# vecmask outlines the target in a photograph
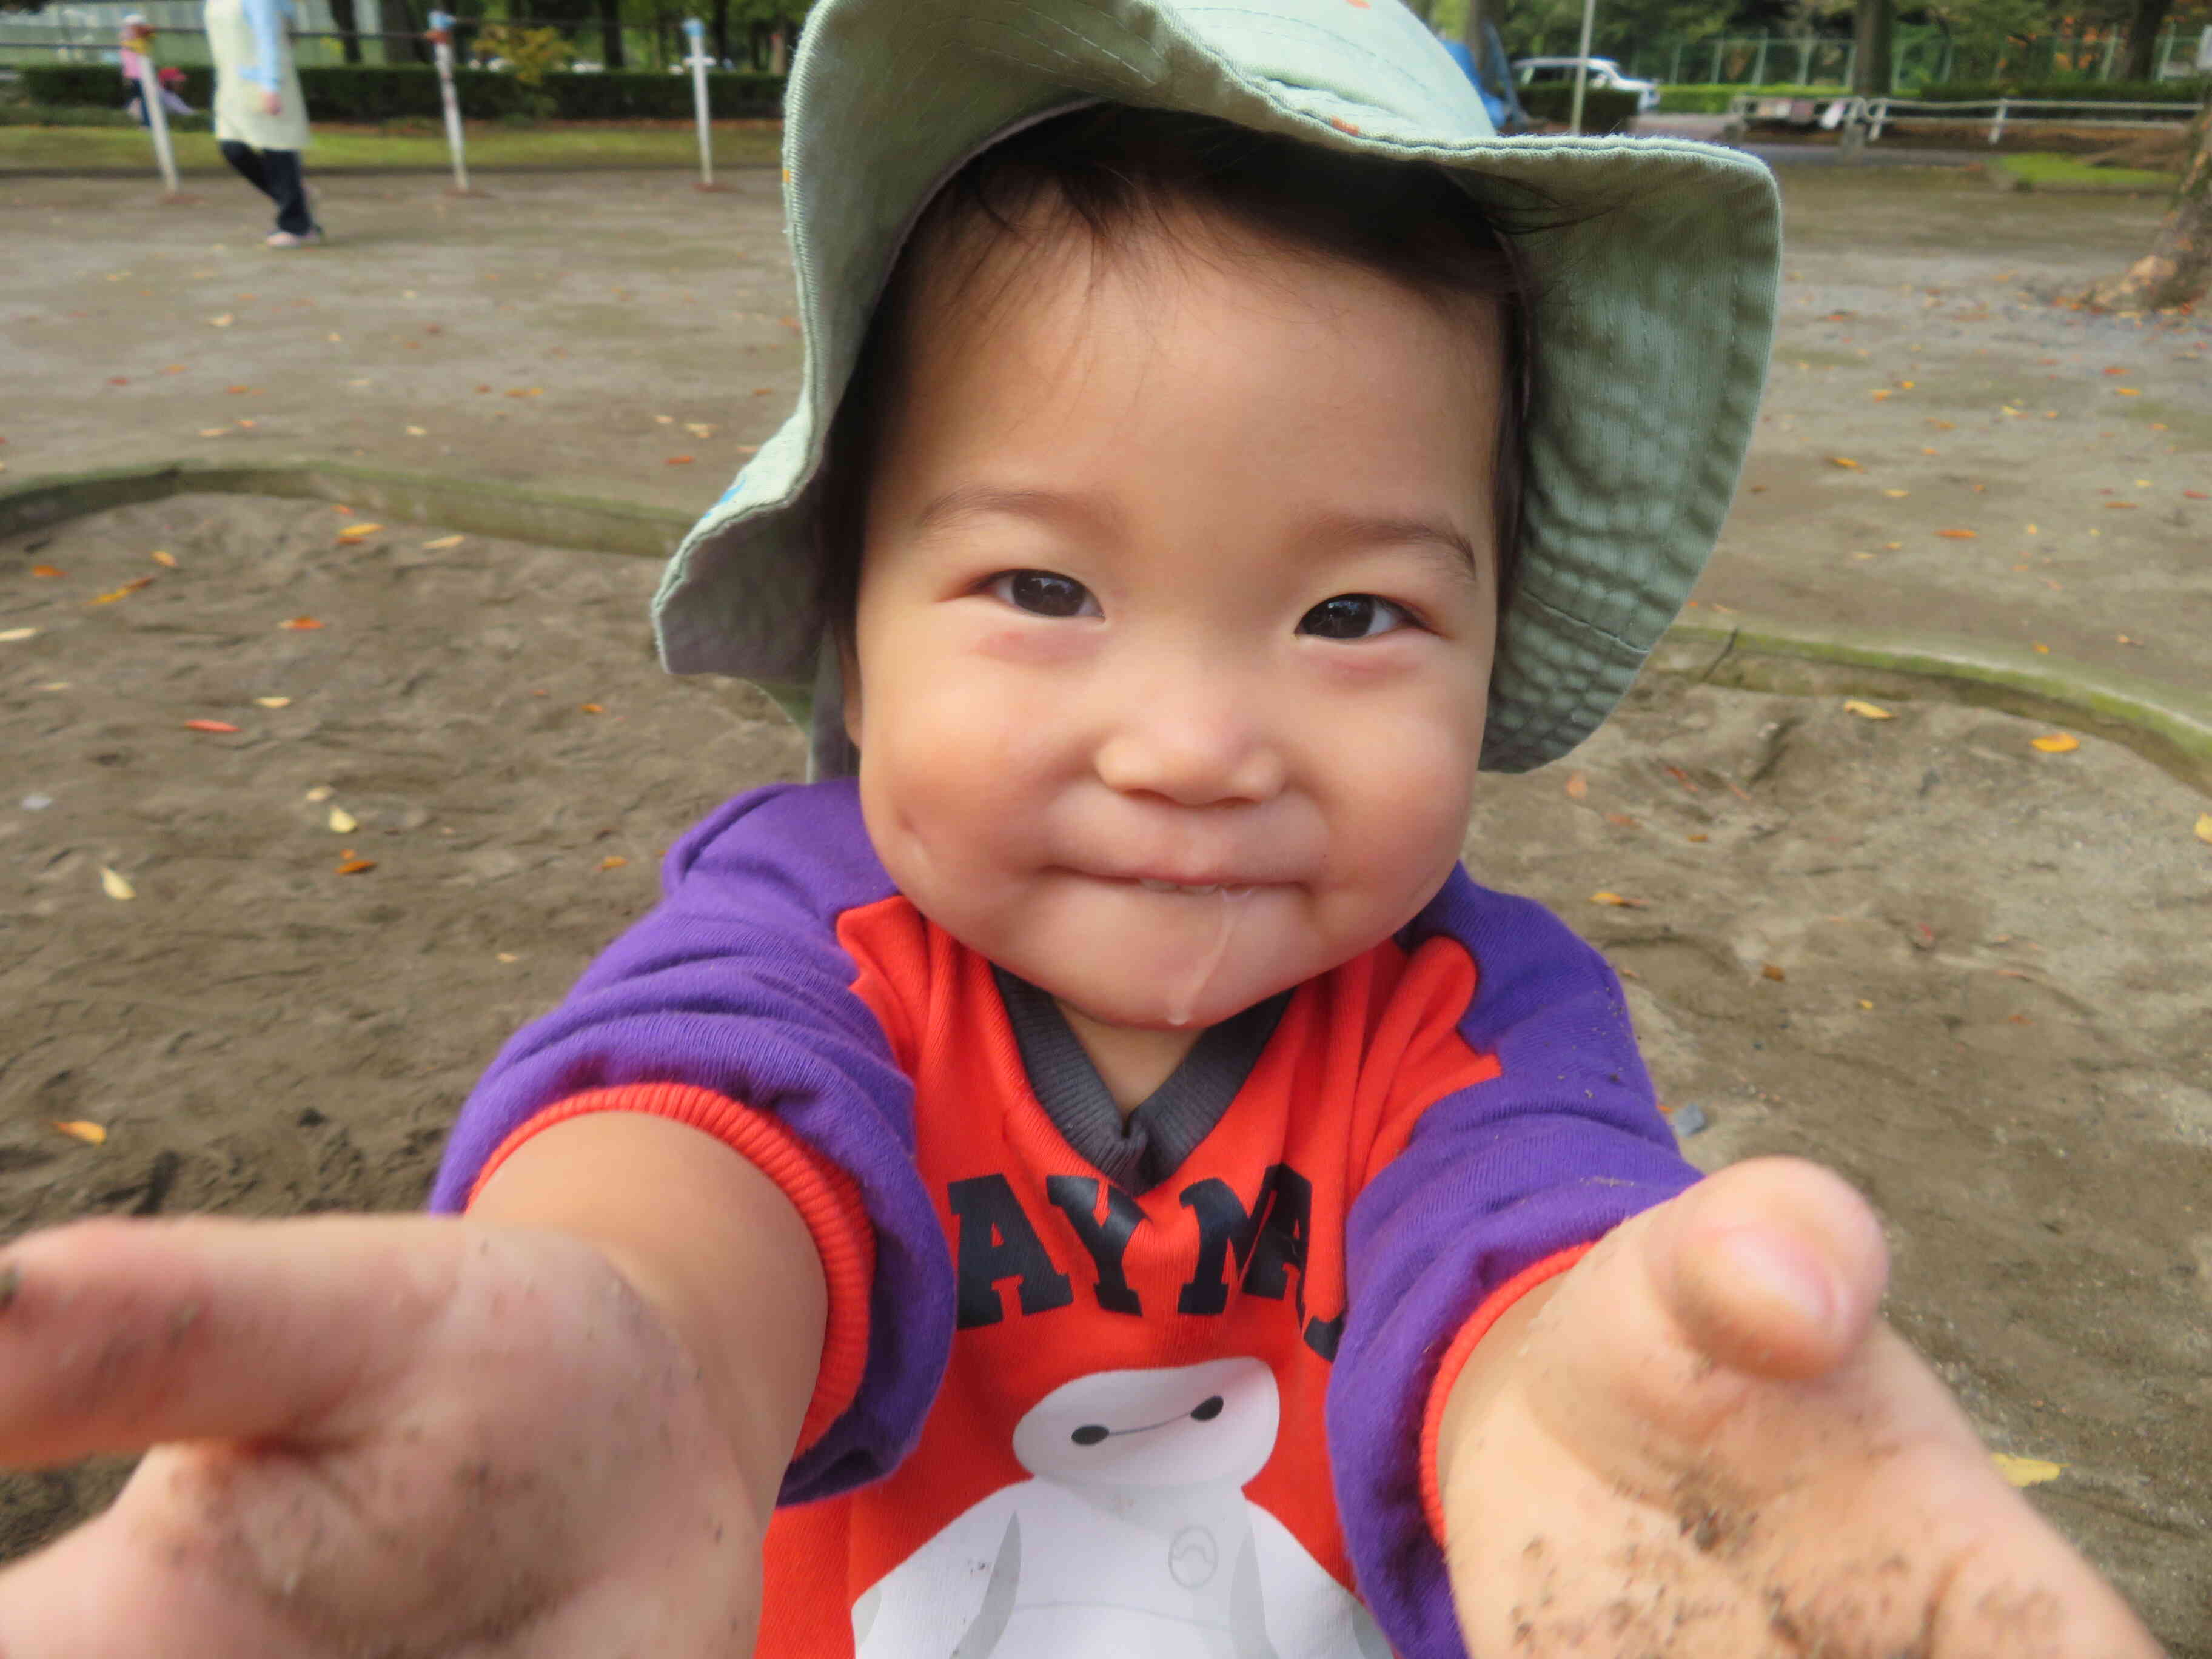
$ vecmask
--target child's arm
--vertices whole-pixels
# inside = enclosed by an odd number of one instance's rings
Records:
[[[471,1218],[352,1218],[282,1222],[93,1223],[20,1240],[0,1258],[0,1461],[21,1466],[154,1446],[112,1511],[0,1576],[0,1650],[14,1659],[356,1654],[374,1650],[601,1659],[611,1651],[749,1654],[758,1611],[760,1541],[811,1389],[824,1326],[823,1276],[806,1227],[778,1188],[735,1153],[681,1124],[610,1113],[556,1126],[520,1148],[485,1184]]]
[[[2148,1659],[2159,1648],[2121,1601],[1997,1474],[1970,1425],[1927,1366],[1876,1316],[1887,1267],[1878,1224],[1863,1202],[1832,1174],[1779,1158],[1736,1166],[1623,1224],[1575,1268],[1522,1297],[1478,1342],[1448,1395],[1436,1455],[1448,1573],[1469,1652],[1632,1654],[1681,1650],[1710,1659],[1790,1651]]]

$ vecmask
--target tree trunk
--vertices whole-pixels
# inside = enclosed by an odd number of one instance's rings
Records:
[[[711,27],[716,67],[721,67],[732,62],[730,45],[730,0],[714,0]]]
[[[2124,79],[2141,83],[2154,78],[2157,41],[2170,14],[2172,0],[2136,0],[2130,29]]]
[[[2172,309],[2203,298],[2212,287],[2212,98],[2209,98],[2191,126],[2187,157],[2173,203],[2160,225],[2151,250],[2122,275],[2095,286],[2079,296],[2079,303],[2091,310],[2140,313]]]
[[[341,46],[343,63],[358,65],[362,61],[362,49],[357,30],[357,17],[353,0],[330,0],[333,24],[342,35]]]
[[[1893,0],[1857,0],[1855,17],[1856,65],[1854,93],[1865,97],[1887,97],[1893,93],[1892,42]]]
[[[605,68],[609,70],[620,70],[626,67],[621,15],[620,0],[597,0],[602,40],[602,56]]]
[[[1466,15],[1462,33],[1462,39],[1477,70],[1479,77],[1486,61],[1483,43],[1483,23],[1485,9],[1481,0],[1468,0]]]

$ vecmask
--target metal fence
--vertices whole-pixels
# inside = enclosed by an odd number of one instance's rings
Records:
[[[1630,75],[1668,84],[1850,86],[1856,73],[1856,44],[1849,39],[1763,35],[1651,42],[1621,40],[1593,49],[1613,58]],[[1983,43],[1964,42],[1935,30],[1899,28],[1892,45],[1893,90],[1957,80],[1980,82],[2042,82],[2069,79],[2112,81],[2126,67],[2124,32],[2109,27],[2090,35]],[[2153,55],[2154,78],[2192,74],[2197,29],[2171,25],[2160,32]],[[1573,43],[1540,42],[1522,55],[1541,55],[1546,46],[1571,53]]]

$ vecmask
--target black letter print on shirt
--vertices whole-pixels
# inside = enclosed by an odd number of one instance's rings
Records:
[[[1245,1291],[1279,1300],[1288,1290],[1287,1269],[1298,1271],[1297,1312],[1304,1320],[1304,1282],[1310,1218],[1311,1183],[1285,1164],[1269,1167],[1249,1214],[1231,1187],[1212,1176],[1179,1193],[1180,1201],[1196,1213],[1200,1236],[1198,1261],[1192,1278],[1179,1292],[1178,1310],[1186,1314],[1218,1314],[1227,1306],[1226,1271],[1231,1252]]]
[[[1144,1216],[1137,1202],[1116,1186],[1106,1185],[1108,1213],[1103,1223],[1095,1218],[1100,1182],[1091,1177],[1056,1175],[1047,1177],[1046,1188],[1048,1200],[1063,1212],[1093,1262],[1096,1272],[1095,1294],[1098,1306],[1104,1310],[1140,1316],[1142,1310],[1139,1297],[1126,1279],[1122,1263],[1127,1247]]]
[[[1005,1314],[997,1283],[1018,1276],[1018,1305],[1025,1316],[1066,1306],[1073,1300],[1070,1280],[1056,1269],[1004,1175],[993,1174],[947,1183],[949,1205],[958,1222],[957,1253],[957,1328],[963,1329],[998,1323]]]

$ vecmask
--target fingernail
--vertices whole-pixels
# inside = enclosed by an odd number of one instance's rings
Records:
[[[1716,1242],[1732,1274],[1766,1296],[1785,1304],[1816,1328],[1825,1332],[1834,1316],[1835,1299],[1828,1275],[1798,1250],[1765,1233],[1746,1230],[1731,1232]]]

